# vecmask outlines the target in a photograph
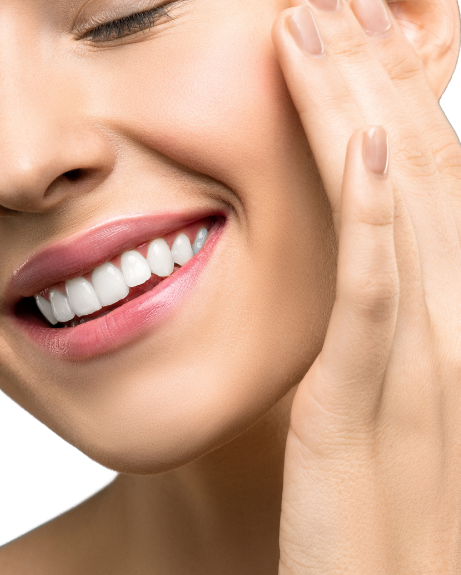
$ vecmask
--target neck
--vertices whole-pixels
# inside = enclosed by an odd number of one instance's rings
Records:
[[[181,468],[157,476],[141,476],[119,475],[102,496],[99,507],[114,537],[98,545],[99,552],[113,556],[115,550],[130,572],[169,575],[198,572],[202,575],[253,574],[277,575],[279,558],[278,537],[282,489],[284,453],[291,405],[295,390],[291,390],[268,414],[239,437],[221,448]]]

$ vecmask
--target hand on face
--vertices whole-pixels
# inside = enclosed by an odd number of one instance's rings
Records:
[[[461,278],[461,146],[441,110],[421,60],[382,0],[354,0],[352,4],[315,0],[300,2],[280,15],[274,27],[273,36],[279,60],[320,171],[332,208],[339,245],[337,296],[323,349],[300,385],[294,402],[286,453],[280,544],[281,554],[280,574],[387,573],[455,572],[459,529],[461,409],[460,379],[461,353],[459,349]]]

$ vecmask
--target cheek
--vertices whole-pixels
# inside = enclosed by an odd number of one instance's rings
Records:
[[[116,51],[95,54],[91,62],[84,62],[80,84],[86,87],[81,99],[86,113],[122,141],[122,150],[128,148],[169,165],[173,159],[187,180],[188,170],[213,178],[231,190],[237,214],[219,263],[203,280],[203,292],[195,294],[178,321],[135,347],[87,366],[78,366],[79,382],[102,382],[88,390],[85,384],[76,385],[74,373],[54,374],[56,394],[50,403],[48,421],[57,421],[56,431],[96,459],[116,468],[149,466],[151,461],[163,461],[165,467],[187,460],[231,438],[278,400],[305,372],[321,345],[331,298],[332,256],[328,212],[305,138],[274,56],[269,30],[276,11],[254,26],[233,11],[232,19],[221,18],[219,27],[209,24],[205,32],[198,22],[173,25],[163,36]],[[127,164],[135,184],[149,172],[139,172]],[[122,192],[120,207],[125,210],[131,192]],[[43,382],[47,377],[49,366],[43,366]],[[190,190],[186,184],[182,201]],[[174,452],[179,461],[171,461]]]
[[[96,69],[85,85],[94,87],[87,95],[91,115],[112,128],[116,134],[123,134],[137,145],[156,151],[176,161],[181,165],[212,177],[236,190],[245,190],[248,186],[248,179],[269,169],[276,163],[293,160],[289,155],[299,142],[302,133],[274,55],[270,34],[271,16],[257,27],[249,25],[243,15],[240,22],[235,15],[214,27],[209,21],[205,30],[203,25],[177,22],[162,36],[137,45],[127,46],[125,53],[116,54],[104,64],[107,68],[99,72],[105,83],[95,83]]]

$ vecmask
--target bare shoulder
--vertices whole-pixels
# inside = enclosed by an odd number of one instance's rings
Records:
[[[60,540],[56,540],[56,535],[57,529],[55,529],[54,523],[64,523],[60,517],[28,533],[0,548],[0,573],[3,575],[41,575],[47,573],[57,572],[56,550],[60,548]],[[63,571],[63,573],[68,573],[68,571]]]
[[[97,573],[102,575],[119,572],[113,565],[106,565],[107,550],[114,546],[114,542],[107,539],[107,519],[103,511],[111,497],[110,485],[97,494],[71,510],[0,548],[0,575],[80,575],[84,573]]]

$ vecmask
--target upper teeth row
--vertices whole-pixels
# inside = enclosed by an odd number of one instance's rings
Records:
[[[91,282],[83,277],[67,280],[65,284],[66,295],[56,289],[50,289],[49,294],[49,301],[40,295],[36,295],[35,299],[38,307],[47,320],[54,325],[72,320],[76,315],[79,317],[91,314],[106,306],[111,305],[127,297],[130,288],[143,284],[150,279],[152,273],[160,277],[168,277],[173,271],[175,263],[182,266],[201,250],[206,240],[208,233],[207,228],[200,228],[192,247],[187,234],[180,233],[175,240],[171,249],[163,238],[157,238],[149,243],[146,260],[137,250],[131,250],[124,252],[121,256],[121,269],[109,262],[103,264],[92,271]]]

